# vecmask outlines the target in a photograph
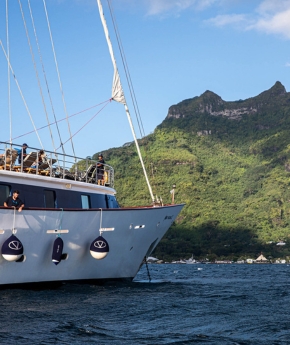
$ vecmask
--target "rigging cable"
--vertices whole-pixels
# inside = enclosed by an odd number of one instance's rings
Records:
[[[32,117],[27,104],[25,100],[24,96],[21,89],[15,74],[13,70],[10,62],[8,59],[8,57],[3,45],[2,40],[0,40],[0,44],[4,54],[7,60],[9,67],[10,70],[12,74],[22,99],[24,103],[24,105],[32,123],[34,130],[35,131],[41,146],[42,148],[43,146],[41,140],[39,136],[36,128]]]
[[[88,121],[76,132],[74,132],[76,133],[72,135],[72,137],[71,137],[64,142],[63,144],[65,144],[70,140],[71,140],[73,136],[74,136],[80,132],[83,128],[97,116],[109,103],[108,101],[107,104],[104,105],[92,118]]]
[[[55,52],[54,45],[52,37],[52,32],[51,32],[49,20],[46,5],[45,0],[43,0],[43,3],[45,11],[47,22],[52,48],[53,53],[54,57],[59,84],[62,98],[62,100],[67,121],[69,134],[71,138],[71,144],[73,152],[73,155],[76,156],[75,153],[70,126],[68,118],[68,116],[64,94],[61,81],[60,76],[58,65]]]
[[[10,131],[9,129],[10,137],[10,144],[12,144],[12,120],[11,101],[11,93],[10,74],[9,62],[10,60],[10,55],[9,36],[9,27],[8,4],[8,0],[6,0],[6,33],[7,49],[8,65],[7,63],[8,73],[8,111],[9,115]]]
[[[54,142],[52,130],[49,124],[49,118],[45,101],[39,76],[36,65],[31,45],[26,24],[25,25],[26,31],[32,57],[36,75],[43,105],[48,125],[52,143],[55,152],[55,144]],[[37,36],[34,21],[30,4],[30,0],[28,0],[28,4],[30,13],[31,20],[35,38],[37,46],[41,64],[42,64],[42,69],[44,69],[43,63]],[[23,12],[22,13],[24,23],[26,21],[25,20]],[[47,82],[46,77],[45,80]],[[22,7],[21,10],[22,12]]]
[[[132,101],[133,106],[137,121],[141,137],[141,138],[145,136],[145,133],[139,109],[138,104],[134,90],[133,84],[131,78],[128,65],[126,60],[125,51],[124,51],[122,43],[117,24],[117,22],[114,15],[112,6],[111,5],[111,0],[107,0],[114,29],[119,49],[124,69],[129,89]]]
[[[101,2],[101,0],[97,0],[98,8],[106,39],[112,62],[114,69],[114,76],[112,94],[112,99],[118,102],[123,104],[125,109],[134,140],[136,148],[140,161],[149,191],[153,203],[155,202],[154,197],[150,183],[148,177],[144,164],[137,138],[135,132],[130,114],[129,109],[127,105],[123,91],[117,66],[116,61],[114,54],[112,45],[109,34],[108,29]]]
[[[69,118],[73,117],[80,114],[84,113],[84,112],[96,107],[102,104],[107,103],[111,101],[111,99],[108,100],[100,103],[96,105],[78,112],[69,116]],[[16,137],[12,138],[12,140],[14,140],[30,134],[35,132],[35,130],[32,131],[28,132],[27,132]],[[56,122],[52,122],[48,125],[53,125],[63,121],[67,119],[65,118],[62,119],[54,121]],[[49,126],[47,125],[37,128],[37,130],[40,130],[45,128]],[[4,142],[5,143],[9,142],[8,141],[8,140]]]
[[[62,141],[57,119],[56,116],[52,100],[47,78],[46,73],[44,66],[39,44],[34,23],[34,21],[30,4],[30,0],[28,0],[28,2],[31,18],[34,30],[35,38],[38,49],[38,52],[40,60],[42,67],[42,71],[46,86],[47,92],[49,98],[51,109],[55,122],[60,143],[61,143],[62,151],[64,155],[65,153],[65,151],[63,146],[62,145]]]
[[[107,0],[113,25],[121,57],[129,89],[133,106],[137,121],[141,137],[142,138],[146,136],[145,131],[143,125],[141,114],[139,110],[138,104],[134,89],[133,84],[130,73],[126,58],[125,51],[123,47],[121,37],[115,17],[112,5],[111,4],[111,0]],[[146,153],[146,146],[144,146],[144,149]],[[145,154],[145,161],[146,159],[147,158]],[[156,186],[154,185],[155,190],[156,190]]]
[[[49,123],[46,107],[42,90],[40,81],[34,56],[28,31],[24,15],[21,3],[21,0],[18,0],[21,13],[25,30],[28,42],[28,44],[30,51],[33,64],[36,75],[37,80],[41,95],[42,101],[46,115],[47,120]],[[43,149],[44,149],[43,145],[42,148]]]

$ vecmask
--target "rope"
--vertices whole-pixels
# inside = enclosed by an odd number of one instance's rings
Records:
[[[16,207],[14,207],[14,212],[13,221],[12,234],[15,234],[15,221],[16,211]]]
[[[147,275],[148,275],[149,282],[151,282],[151,278],[148,265],[146,256],[145,255],[144,259],[147,271]]]
[[[59,227],[59,230],[63,229],[62,228],[63,212],[64,211],[63,208],[61,208],[62,212],[61,210],[61,215]],[[58,232],[57,237],[60,237],[60,233],[59,234]]]
[[[60,76],[58,65],[56,57],[52,35],[52,34],[48,17],[48,15],[45,0],[43,0],[43,3],[45,11],[47,22],[50,38],[55,62],[58,79],[61,93],[64,110],[66,116],[68,127],[69,134],[71,139],[71,143],[73,152],[73,155],[76,156],[75,153],[70,126],[68,118],[68,116],[64,94],[61,81]]]
[[[40,143],[41,147],[43,147],[41,140],[39,136],[33,120],[27,104],[25,100],[24,96],[20,87],[18,81],[14,72],[11,65],[3,45],[2,40],[0,40],[0,44],[6,58],[11,72],[12,74],[18,89],[20,93],[22,99],[24,103],[24,105],[32,123],[34,130],[34,131],[36,134]]]
[[[102,234],[102,230],[101,232],[102,224],[102,209],[101,207],[100,221],[100,228],[99,233],[100,231],[100,237]]]

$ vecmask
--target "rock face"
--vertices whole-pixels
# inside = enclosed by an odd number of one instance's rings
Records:
[[[251,107],[245,107],[232,109],[226,108],[222,110],[213,110],[213,105],[211,104],[205,104],[207,105],[200,104],[199,111],[201,113],[207,113],[213,116],[222,116],[226,117],[230,119],[237,120],[241,119],[242,116],[246,114],[253,114],[257,112],[259,108]],[[187,115],[180,111],[176,111],[173,107],[171,107],[168,113],[167,118],[176,118],[176,119],[185,117]]]
[[[197,134],[199,136],[204,136],[211,135],[211,130],[201,130],[203,131],[198,131]]]
[[[231,102],[224,101],[220,96],[208,90],[200,96],[185,100],[177,104],[170,107],[166,119],[173,118],[178,119],[197,114],[208,114],[214,116],[221,116],[233,120],[239,120],[246,115],[253,115],[263,111],[266,107],[271,106],[279,101],[279,105],[287,103],[287,101],[289,106],[290,93],[287,93],[285,88],[278,80],[273,87],[252,98]],[[264,129],[262,124],[259,128],[257,129]]]
[[[208,104],[205,108],[205,110],[201,105],[201,107],[200,111],[209,113],[210,115],[217,116],[222,116],[227,117],[230,119],[238,120],[245,114],[252,114],[257,112],[257,108],[250,107],[250,108],[245,107],[233,109],[226,109],[219,111],[213,111],[212,107],[210,104],[208,107]]]

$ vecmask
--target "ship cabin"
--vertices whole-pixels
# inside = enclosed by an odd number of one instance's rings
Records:
[[[119,208],[115,195],[114,184],[114,169],[110,166],[104,163],[102,168],[98,168],[96,160],[91,159],[91,157],[81,158],[62,153],[58,153],[32,148],[24,150],[22,146],[0,142],[0,207],[3,207],[5,200],[16,190],[20,191],[20,199],[25,203],[25,208],[74,209]]]

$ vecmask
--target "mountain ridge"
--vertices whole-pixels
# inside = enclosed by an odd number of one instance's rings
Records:
[[[289,235],[290,217],[290,140],[289,136],[290,122],[290,95],[280,82],[276,82],[271,88],[252,98],[231,102],[222,101],[221,97],[210,91],[204,92],[201,96],[188,99],[170,107],[164,121],[156,127],[153,133],[139,140],[139,142],[154,193],[166,203],[170,203],[172,185],[176,185],[175,200],[187,204],[168,233],[158,246],[155,255],[166,260],[192,256],[216,258],[239,258],[258,255],[261,251],[273,257],[290,257],[290,239]],[[134,145],[128,145],[123,147],[110,149],[104,152],[105,161],[115,167],[115,185],[118,192],[117,197],[122,206],[146,204],[151,202]],[[271,244],[280,240],[286,241],[286,245],[281,248]]]
[[[214,116],[224,116],[230,119],[240,119],[242,115],[246,114],[249,115],[256,113],[267,104],[268,100],[274,97],[286,96],[288,101],[290,98],[290,93],[287,93],[285,88],[278,80],[270,89],[265,91],[254,97],[249,98],[245,100],[233,101],[228,102],[223,100],[220,96],[211,91],[207,90],[201,96],[185,100],[177,104],[170,107],[167,114],[166,119],[173,117],[174,118],[179,118],[188,116],[188,111],[200,113],[207,113]],[[237,104],[244,106],[236,108]]]

